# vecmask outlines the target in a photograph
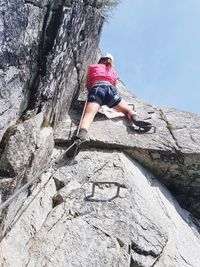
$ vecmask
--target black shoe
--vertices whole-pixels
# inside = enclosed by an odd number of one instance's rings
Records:
[[[142,132],[141,133],[150,131],[153,126],[154,130],[155,133],[155,126],[154,126],[150,123],[145,121],[139,120],[138,119],[136,115],[132,115],[132,118],[131,116],[132,121],[134,124],[135,125],[139,127],[139,128],[138,132]]]
[[[88,135],[88,133],[86,129],[84,128],[80,128],[79,133],[76,135],[72,137],[71,142],[71,147],[66,154],[66,157],[71,158],[75,158],[75,156],[79,153],[81,144],[86,141],[89,140]]]
[[[84,128],[80,128],[79,132],[74,138],[75,142],[76,140],[80,140],[80,142],[84,142],[88,140],[88,131]]]

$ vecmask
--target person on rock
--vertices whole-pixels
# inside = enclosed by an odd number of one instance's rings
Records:
[[[142,121],[137,119],[137,116],[135,112],[119,95],[116,86],[117,77],[117,73],[113,66],[113,56],[107,52],[105,55],[100,58],[98,64],[94,64],[89,66],[87,76],[87,84],[88,94],[86,107],[84,115],[80,125],[80,130],[76,137],[82,141],[85,141],[87,138],[89,128],[94,119],[95,116],[100,109],[102,105],[105,105],[116,110],[116,111],[124,113],[133,124],[141,128],[146,132],[150,130],[152,126],[149,122]]]

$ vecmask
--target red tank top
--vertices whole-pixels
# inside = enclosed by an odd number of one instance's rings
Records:
[[[92,64],[94,65],[90,65],[88,69],[87,80],[88,91],[96,82],[102,81],[106,81],[109,82],[114,86],[116,85],[117,75],[117,74],[114,68],[107,66],[104,64]]]

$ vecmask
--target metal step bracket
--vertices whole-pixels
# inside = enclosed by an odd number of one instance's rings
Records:
[[[117,186],[117,191],[115,196],[116,197],[114,198],[119,197],[120,190],[121,186],[123,189],[125,186],[117,182],[104,182],[100,181],[102,182],[93,182],[92,189],[92,193],[90,197],[94,197],[95,193],[95,186],[101,185],[104,184],[113,185]]]

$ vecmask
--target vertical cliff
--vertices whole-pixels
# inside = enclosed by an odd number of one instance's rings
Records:
[[[0,140],[8,126],[14,124],[21,116],[25,111],[34,109],[35,114],[42,110],[48,117],[51,124],[57,123],[68,110],[71,104],[73,98],[84,84],[84,80],[85,70],[90,62],[95,59],[101,30],[103,21],[100,11],[95,4],[96,1],[91,5],[85,1],[44,0],[33,1],[17,0],[1,1],[0,9],[1,15],[1,31],[0,58],[1,64],[0,68],[1,74],[1,99],[0,112],[1,116],[0,127]]]
[[[35,173],[42,168],[44,164],[48,162],[53,146],[53,130],[69,109],[73,100],[85,86],[85,71],[89,63],[95,60],[98,50],[98,45],[103,22],[99,1],[66,1],[62,0],[32,1],[19,0],[15,1],[2,1],[0,8],[1,15],[1,43],[0,48],[1,66],[0,70],[1,74],[0,84],[1,88],[0,123],[0,140],[2,139],[0,146],[0,173],[2,177],[0,187],[2,197],[18,184],[28,179],[28,175]],[[37,162],[38,152],[43,160],[39,166]],[[17,179],[9,179],[17,175]],[[46,143],[49,138],[50,142]]]

